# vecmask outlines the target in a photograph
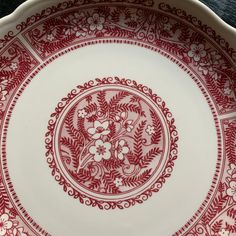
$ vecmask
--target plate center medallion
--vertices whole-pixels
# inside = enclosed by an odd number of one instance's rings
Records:
[[[172,116],[164,101],[145,86],[137,84],[137,82],[118,78],[109,78],[101,80],[91,81],[78,87],[61,100],[51,117],[46,135],[47,160],[53,170],[52,174],[56,175],[56,179],[63,186],[65,191],[87,205],[97,206],[101,209],[122,208],[142,202],[147,199],[151,192],[157,192],[169,176],[173,168],[173,162],[177,156],[177,133]]]

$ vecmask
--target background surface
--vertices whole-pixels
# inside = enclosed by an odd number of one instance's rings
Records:
[[[200,0],[209,7],[226,22],[232,26],[236,28],[236,0]],[[13,12],[16,7],[25,1],[26,0],[0,0],[0,18]]]

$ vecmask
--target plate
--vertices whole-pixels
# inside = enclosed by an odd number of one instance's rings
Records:
[[[0,39],[1,160],[0,203],[0,235],[22,236],[35,235],[96,235],[101,236],[112,235],[186,235],[231,236],[236,235],[236,113],[236,71],[235,30],[221,21],[201,3],[194,1],[165,1],[139,0],[37,1],[25,2],[13,15],[1,20],[2,33]]]

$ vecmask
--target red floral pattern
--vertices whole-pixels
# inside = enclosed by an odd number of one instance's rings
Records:
[[[8,104],[10,99],[18,88],[18,87],[26,77],[38,64],[38,62],[32,55],[23,45],[19,40],[14,40],[5,50],[0,53],[0,120],[2,120],[5,113],[5,110]],[[11,203],[4,185],[2,177],[0,175],[0,235],[19,236],[27,236],[32,235],[23,222]]]
[[[11,97],[14,92],[29,73],[35,68],[38,63],[28,50],[18,41],[20,40],[15,40],[12,44],[0,53],[0,119],[2,119],[4,115],[6,107]],[[0,235],[19,236],[26,236],[30,235],[25,225],[20,218],[10,201],[1,177],[0,178]]]
[[[3,183],[2,176],[0,176],[0,235],[3,236],[28,236],[33,235],[29,229],[27,228],[15,209],[10,200],[8,196],[8,194]]]
[[[43,10],[35,15],[28,17],[26,21],[24,21],[17,25],[15,30],[12,30],[7,33],[3,38],[0,38],[0,50],[15,38],[22,32],[30,26],[34,25],[35,23],[52,15],[53,14],[67,10],[72,8],[85,6],[88,5],[94,5],[106,2],[111,3],[116,2],[118,1],[116,0],[83,0],[77,1],[79,0],[69,0],[62,2],[57,5],[52,7],[48,7],[47,9]],[[143,6],[150,7],[154,6],[154,1],[152,0],[120,0],[117,2],[122,3],[125,3]]]
[[[50,18],[37,26],[29,30],[25,35],[26,38],[42,58],[45,58],[72,44],[87,40],[110,37],[115,38],[123,38],[145,42],[166,51],[181,61],[197,74],[200,75],[202,81],[205,85],[215,102],[220,113],[226,113],[231,111],[236,108],[236,83],[234,78],[236,77],[236,71],[230,60],[216,47],[209,41],[207,41],[205,36],[194,28],[189,27],[189,24],[164,13],[159,12],[136,7],[128,7],[120,6],[106,7],[102,6],[87,8],[83,10],[75,10],[61,14],[56,17]],[[160,8],[165,11],[167,6],[161,4]]]
[[[101,209],[127,208],[137,203],[141,203],[149,197],[151,192],[158,192],[167,178],[169,177],[174,165],[173,161],[177,158],[177,132],[174,123],[174,119],[163,101],[148,88],[133,81],[117,78],[96,79],[79,87],[79,91],[73,90],[67,98],[63,98],[53,114],[48,126],[49,130],[46,134],[46,143],[48,162],[53,169],[52,174],[60,176],[56,180],[63,183],[64,191],[66,191],[87,205],[97,206]],[[161,113],[165,120],[168,134],[164,134],[164,129],[157,110]],[[60,161],[68,172],[67,176],[63,175],[60,170]],[[73,178],[80,187],[74,188],[67,179]],[[71,101],[79,101],[66,111]],[[104,200],[97,199],[93,193],[100,194]],[[165,145],[168,145],[169,154],[164,153]],[[80,191],[81,186],[84,193],[88,191],[88,196],[84,196]],[[110,195],[118,196],[115,201],[109,198]],[[142,193],[132,194],[137,189],[141,189]],[[124,201],[124,194],[132,192]],[[141,188],[147,183],[153,187],[148,187]],[[161,164],[165,168],[159,173]],[[149,101],[155,102],[155,108]],[[61,113],[66,113],[65,117],[61,117]],[[170,136],[171,140],[167,141],[166,137]],[[58,126],[58,133],[54,128]],[[89,88],[89,93],[84,94]],[[73,194],[70,193],[73,188]],[[82,97],[79,95],[83,92]]]
[[[184,57],[178,56],[181,46],[181,42],[177,41],[175,37],[165,37],[157,35],[160,39],[158,44],[153,43],[147,35],[139,41],[154,45],[168,52],[178,60],[186,63],[199,77],[204,85],[210,93],[220,114],[228,113],[235,111],[235,72],[235,68],[236,54],[235,50],[231,48],[227,42],[212,29],[193,16],[189,15],[184,11],[163,3],[159,5],[159,10],[166,12],[161,15],[170,20],[164,24],[156,25],[165,32],[173,33],[176,29],[176,37],[180,31],[179,39],[186,45],[187,50],[183,50]],[[235,221],[235,203],[233,204],[235,197],[235,155],[234,151],[235,143],[235,119],[224,120],[223,125],[225,133],[225,150],[227,150],[225,170],[222,170],[223,175],[219,190],[210,207],[213,211],[205,214],[203,218],[193,227],[184,235],[206,235],[210,236],[215,235],[235,235],[235,227],[233,224]],[[57,5],[41,12],[28,18],[26,22],[23,22],[15,28],[19,31],[15,33],[11,31],[0,40],[0,49],[5,47],[0,54],[10,58],[12,53],[7,52],[6,44],[15,38],[15,36],[30,26],[43,19],[58,12],[78,6],[103,2],[103,0],[91,0],[89,1],[68,1]],[[1,180],[0,199],[0,209],[3,216],[3,221],[12,221],[19,222],[19,225],[13,222],[13,227],[9,228],[9,223],[4,225],[7,235],[31,235],[24,232],[27,227],[23,230],[22,226],[23,224],[13,208],[5,207],[9,201],[9,197]],[[9,92],[5,89],[7,83],[0,76],[1,82],[0,91],[1,109],[7,102],[11,93],[18,88],[19,84]],[[150,6],[154,3],[150,1],[131,1],[133,3],[145,6]],[[76,37],[87,37],[83,28],[80,33],[75,27],[74,29],[77,33]],[[13,61],[12,65],[9,64],[9,70],[13,71],[17,70],[17,64]],[[151,22],[152,11],[142,9],[141,10],[150,14],[150,18],[145,18]],[[13,41],[8,48],[16,44],[23,48],[19,41]],[[54,35],[48,35],[47,40],[51,41],[55,40]],[[118,177],[115,182],[118,186],[123,182]],[[1,119],[5,113],[5,107],[0,112]],[[61,45],[57,50],[64,48],[70,45]],[[150,32],[160,32],[154,29],[150,27]],[[31,62],[24,61],[30,65],[34,65],[33,59]],[[116,38],[128,38],[121,34]],[[152,133],[152,128],[147,127],[147,131]],[[181,230],[174,235],[183,235]],[[174,28],[172,22],[176,22],[177,29]],[[189,34],[193,40],[189,45]],[[64,180],[60,179],[60,184],[64,185]],[[77,194],[73,196],[83,201]],[[31,218],[27,215],[27,219],[32,222]],[[73,32],[65,31],[65,35]],[[204,32],[210,38],[205,38]],[[149,30],[144,26],[145,32]],[[201,49],[196,53],[196,48]],[[46,236],[45,231],[40,231]],[[31,40],[28,35],[26,33],[26,37]],[[123,29],[119,24],[118,28]],[[219,204],[218,209],[215,203]],[[132,123],[128,126],[132,128]],[[7,66],[3,69],[7,70]],[[211,214],[215,216],[211,218]],[[182,41],[181,36],[185,41]],[[101,36],[95,35],[99,38]],[[225,203],[226,198],[228,199]]]
[[[220,236],[224,235],[228,236],[232,236],[236,234],[236,224],[235,226],[236,218],[236,118],[229,119],[222,120],[222,127],[224,134],[225,156],[225,165],[226,169],[223,173],[223,175],[220,183],[219,183],[217,191],[211,203],[206,211],[201,218],[193,228],[187,233],[184,235],[193,236],[198,236],[202,235],[211,236]]]
[[[0,53],[0,120],[3,116],[4,110],[11,96],[14,91],[21,83],[25,78],[38,64],[36,60],[26,48],[16,39],[10,46]]]
[[[146,102],[136,94],[123,90],[106,88],[101,91],[97,91],[81,99],[77,104],[73,106],[66,116],[61,126],[58,143],[60,143],[60,155],[64,165],[68,171],[79,184],[95,192],[103,194],[115,194],[127,192],[147,182],[150,178],[162,159],[161,155],[164,149],[163,132],[160,121],[154,109],[146,104]],[[77,129],[73,126],[77,123]],[[113,94],[112,98],[109,94]]]

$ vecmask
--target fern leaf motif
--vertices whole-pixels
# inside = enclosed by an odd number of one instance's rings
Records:
[[[143,151],[142,149],[143,143],[142,139],[143,131],[147,122],[146,120],[142,121],[141,122],[138,126],[135,132],[134,136],[135,140],[134,145],[134,151],[136,162],[135,164],[138,164],[143,155]]]

